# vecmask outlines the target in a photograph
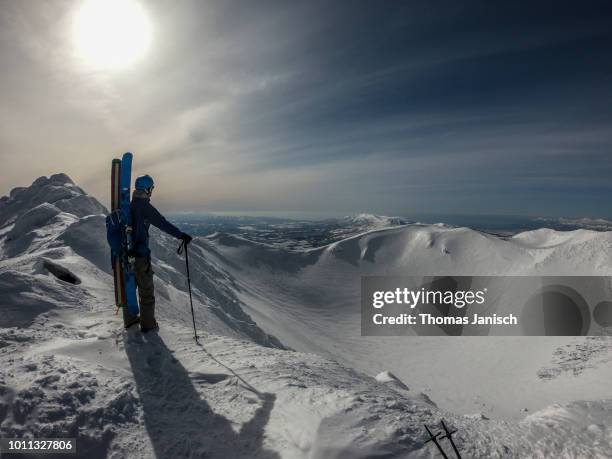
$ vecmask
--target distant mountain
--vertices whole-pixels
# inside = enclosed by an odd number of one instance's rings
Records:
[[[539,217],[534,220],[552,228],[565,230],[586,229],[597,231],[612,231],[612,221],[599,218],[551,218]]]
[[[408,221],[400,217],[390,217],[367,214],[360,214],[337,219],[329,219],[318,221],[285,219],[274,217],[261,217],[237,216],[202,214],[173,214],[172,218],[180,228],[187,232],[201,236],[206,236],[219,232],[238,235],[249,240],[292,251],[298,251],[320,247],[368,231],[406,224]]]
[[[359,214],[347,216],[340,220],[340,222],[347,226],[352,225],[359,226],[370,229],[377,229],[394,226],[399,226],[408,224],[410,221],[402,217],[393,217],[383,216],[365,213],[361,213]]]

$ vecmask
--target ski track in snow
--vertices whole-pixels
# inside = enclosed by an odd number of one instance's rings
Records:
[[[437,430],[441,418],[457,430],[457,444],[464,457],[515,457],[600,458],[612,456],[612,404],[610,390],[610,338],[462,338],[458,339],[420,338],[365,339],[358,336],[358,279],[359,273],[463,272],[466,265],[491,273],[610,273],[611,233],[535,231],[504,240],[466,229],[418,225],[371,231],[322,248],[293,253],[221,234],[198,240],[193,247],[193,283],[201,346],[193,341],[184,286],[184,263],[175,254],[176,241],[161,234],[154,234],[154,264],[161,330],[159,335],[122,330],[120,317],[113,314],[113,296],[103,224],[103,207],[62,174],[36,180],[32,187],[13,190],[10,197],[0,199],[0,368],[0,436],[78,437],[78,457],[99,458],[235,458],[439,457],[433,445],[425,443],[424,423]],[[531,403],[529,411],[502,419],[492,415],[511,408],[518,412],[524,403]]]

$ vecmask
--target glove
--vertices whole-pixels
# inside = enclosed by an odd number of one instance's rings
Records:
[[[193,238],[189,235],[185,233],[182,233],[181,235],[181,239],[186,245],[190,243],[191,242]]]

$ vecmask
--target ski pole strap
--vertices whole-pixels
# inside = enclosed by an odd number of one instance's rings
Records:
[[[187,248],[188,242],[187,242],[184,240],[183,239],[177,250],[177,254],[181,255],[183,251],[187,252]]]

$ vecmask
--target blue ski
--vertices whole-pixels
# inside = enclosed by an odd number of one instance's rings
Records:
[[[128,310],[131,315],[139,315],[139,308],[137,296],[136,281],[134,269],[134,263],[132,241],[131,215],[130,206],[131,197],[130,190],[131,184],[132,154],[128,152],[123,155],[121,162],[120,208],[125,228],[123,236],[123,245],[124,249],[123,257],[125,281],[125,293],[127,301]]]

